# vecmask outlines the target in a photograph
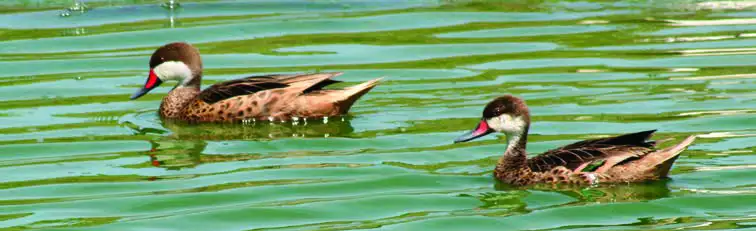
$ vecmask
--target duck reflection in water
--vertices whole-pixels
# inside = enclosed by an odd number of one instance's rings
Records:
[[[496,184],[496,191],[492,192],[487,192],[476,194],[465,194],[459,195],[465,197],[474,197],[483,203],[476,208],[474,213],[483,213],[489,216],[508,216],[533,212],[533,210],[539,210],[557,207],[572,206],[577,206],[594,203],[623,202],[636,202],[649,201],[669,197],[671,191],[668,186],[669,180],[654,181],[641,183],[622,184],[602,185],[594,187],[582,187],[575,185],[549,185],[512,186],[508,184],[500,183]],[[529,205],[530,201],[541,199],[547,194],[561,194],[575,199],[564,203],[559,203],[534,209],[533,205]]]
[[[189,124],[167,120],[162,121],[162,126],[172,132],[155,140],[151,141],[152,147],[148,154],[151,166],[175,170],[186,168],[192,168],[205,163],[241,161],[265,158],[269,158],[277,154],[266,154],[254,153],[254,149],[247,153],[224,155],[208,155],[203,153],[209,141],[224,141],[235,140],[266,141],[289,138],[313,138],[348,137],[354,130],[348,117],[334,117],[328,121],[321,120],[296,123],[277,123],[261,122],[242,124]],[[144,129],[139,133],[155,133],[154,129]]]
[[[345,136],[353,132],[353,128],[348,117],[325,117],[323,119],[293,122],[246,121],[242,125],[230,123],[228,124],[188,124],[180,121],[168,120],[163,120],[163,126],[173,132],[172,137],[176,139],[187,140],[266,140],[295,137],[309,138]]]
[[[563,184],[559,185],[545,184],[537,184],[524,187],[522,186],[517,187],[502,183],[496,183],[495,188],[499,191],[507,191],[507,193],[516,192],[535,191],[539,191],[547,193],[559,193],[578,200],[568,204],[594,202],[606,203],[607,202],[636,202],[647,201],[669,197],[671,192],[668,185],[670,181],[668,178],[663,180],[636,183],[620,184],[608,184],[589,187],[576,185]]]

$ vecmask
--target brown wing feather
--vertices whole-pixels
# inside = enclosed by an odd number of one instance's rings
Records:
[[[562,166],[573,170],[582,164],[608,158],[613,156],[626,155],[629,157],[644,153],[651,151],[656,143],[647,139],[656,131],[653,130],[627,134],[613,137],[586,140],[567,145],[560,148],[547,151],[542,154],[528,160],[528,165],[532,170],[537,172],[546,171],[558,166]],[[636,153],[630,155],[627,153]]]
[[[212,104],[219,101],[241,95],[253,94],[260,91],[268,90],[287,87],[292,83],[301,79],[301,75],[266,75],[264,76],[254,76],[217,83],[203,90],[199,95],[199,99],[209,104]],[[340,82],[333,80],[327,79],[311,87],[304,91],[303,93],[307,93],[312,91],[319,90],[328,85]]]
[[[654,146],[656,142],[648,140],[653,134],[656,130],[649,130],[635,133],[631,133],[618,136],[603,138],[585,140],[564,146],[562,149],[569,149],[574,148],[585,147],[593,145],[627,145],[645,147],[650,148]]]
[[[306,74],[302,75],[272,75],[270,76],[278,80],[283,83],[288,84],[300,81],[307,80],[307,78],[301,78],[304,77],[317,77],[316,75]],[[337,83],[341,83],[343,81],[334,80],[330,79],[326,79],[309,88],[305,93],[307,93],[307,91],[311,91],[320,90],[326,86]],[[342,74],[340,73],[329,73],[332,74],[332,77],[335,76]]]

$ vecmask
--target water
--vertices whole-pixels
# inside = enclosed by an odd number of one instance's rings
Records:
[[[0,227],[10,230],[40,229],[111,230],[347,230],[486,230],[545,229],[586,230],[753,229],[756,225],[756,174],[754,105],[756,100],[753,3],[721,1],[410,1],[181,1],[178,7],[166,8],[163,1],[82,0],[88,9],[60,17],[61,10],[71,7],[75,1],[11,0],[0,4],[0,146]],[[256,74],[325,71],[344,71],[344,86],[383,76],[388,79],[357,103],[348,117],[292,123],[247,122],[242,125],[212,125],[190,126],[161,121],[155,112],[169,85],[133,102],[127,99],[146,79],[148,55],[158,46],[176,40],[192,42],[202,51],[206,69],[205,86],[217,81]],[[526,98],[534,117],[529,152],[536,153],[580,139],[658,128],[658,136],[680,138],[696,133],[702,136],[677,161],[668,180],[654,183],[596,187],[514,188],[496,183],[491,177],[492,168],[505,147],[503,137],[491,136],[471,143],[451,144],[455,137],[475,125],[485,102],[506,92]]]

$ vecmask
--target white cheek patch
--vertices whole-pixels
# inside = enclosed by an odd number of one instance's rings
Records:
[[[507,114],[503,114],[499,116],[489,119],[486,121],[492,129],[498,132],[502,132],[506,134],[508,144],[506,153],[507,153],[516,145],[512,145],[518,143],[524,132],[524,129],[527,125],[524,120],[520,117],[513,117]]]
[[[507,114],[503,114],[499,116],[488,120],[487,122],[491,128],[497,131],[512,134],[521,134],[526,125],[524,120],[520,117],[513,117]]]
[[[502,132],[503,130],[504,123],[506,123],[506,121],[504,121],[498,117],[496,117],[486,120],[487,123],[490,128],[498,132]]]
[[[176,80],[180,81],[182,85],[190,81],[193,76],[192,72],[187,65],[182,62],[178,61],[167,61],[155,67],[153,70],[158,77],[163,81],[172,80]]]

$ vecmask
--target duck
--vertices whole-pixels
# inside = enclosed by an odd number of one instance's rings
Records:
[[[163,45],[154,51],[149,61],[149,74],[142,88],[129,97],[134,101],[167,81],[177,81],[176,86],[163,98],[159,108],[159,116],[164,119],[193,123],[216,122],[253,122],[266,120],[271,121],[296,121],[300,119],[321,118],[325,120],[330,116],[344,116],[356,101],[379,83],[383,78],[373,79],[359,84],[341,89],[325,89],[324,87],[341,82],[331,78],[341,75],[342,72],[302,74],[277,74],[254,76],[220,82],[200,91],[203,68],[199,50],[190,44],[183,42],[174,42]]]
[[[694,142],[696,135],[689,136],[679,143],[663,149],[656,149],[657,145],[670,139],[658,141],[649,140],[656,130],[651,130],[625,134],[603,138],[588,139],[550,150],[528,159],[526,150],[528,133],[530,126],[530,112],[524,100],[511,95],[504,95],[494,99],[487,104],[482,113],[482,117],[476,128],[454,139],[454,143],[466,142],[495,132],[504,133],[508,142],[504,153],[499,159],[494,170],[494,176],[498,181],[514,186],[537,185],[588,185],[642,182],[666,179],[674,162],[685,149]]]

